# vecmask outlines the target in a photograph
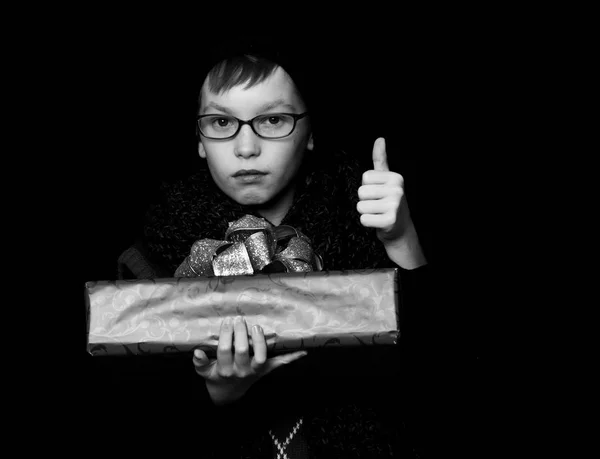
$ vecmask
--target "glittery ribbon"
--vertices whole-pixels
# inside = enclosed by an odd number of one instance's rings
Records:
[[[225,234],[225,240],[201,239],[194,243],[188,256],[176,270],[174,277],[221,276],[251,275],[261,272],[302,272],[322,270],[322,258],[313,252],[309,239],[294,227],[283,225],[276,228],[264,219],[250,215],[247,215],[230,224]]]

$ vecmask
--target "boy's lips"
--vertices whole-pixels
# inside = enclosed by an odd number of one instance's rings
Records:
[[[244,169],[236,172],[231,176],[239,182],[247,184],[251,184],[261,182],[263,177],[268,174],[266,172],[253,169],[248,170]]]
[[[235,178],[239,177],[254,176],[260,176],[265,175],[268,173],[267,172],[251,169],[250,170],[242,169],[243,170],[239,170],[232,175]]]

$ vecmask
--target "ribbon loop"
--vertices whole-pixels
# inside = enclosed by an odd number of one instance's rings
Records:
[[[250,215],[245,216],[229,224],[224,240],[202,239],[194,243],[188,256],[176,271],[174,277],[222,276],[250,275],[262,272],[305,272],[322,270],[322,258],[313,252],[310,239],[296,229],[288,225],[274,227],[264,219]]]

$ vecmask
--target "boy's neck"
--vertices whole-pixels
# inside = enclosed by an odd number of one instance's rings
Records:
[[[274,200],[268,203],[268,206],[263,207],[257,206],[255,209],[259,215],[266,219],[271,223],[276,226],[280,225],[293,203],[294,191],[294,187],[292,186],[282,193]]]

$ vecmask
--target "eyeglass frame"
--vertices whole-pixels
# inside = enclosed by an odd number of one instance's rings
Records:
[[[199,133],[205,138],[213,140],[229,140],[235,138],[239,133],[243,125],[249,125],[254,133],[260,138],[268,140],[275,140],[285,138],[291,135],[294,131],[297,125],[297,121],[307,116],[310,112],[306,111],[306,112],[299,114],[281,112],[261,114],[249,120],[242,120],[232,115],[210,114],[199,115],[196,119],[196,126]],[[266,137],[258,133],[253,126],[253,121],[260,117],[276,116],[278,115],[285,115],[290,116],[294,119],[294,124],[290,133],[279,137]],[[234,118],[238,121],[238,127],[236,131],[233,135],[224,138],[206,136],[202,131],[200,127],[200,119],[210,116],[218,116]]]

